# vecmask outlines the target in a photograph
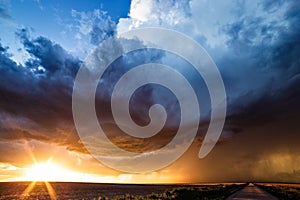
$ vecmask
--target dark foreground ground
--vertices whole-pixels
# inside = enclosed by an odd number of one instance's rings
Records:
[[[258,186],[262,189],[272,194],[280,199],[285,200],[300,200],[300,184],[269,184],[266,183],[262,184],[255,184]]]
[[[103,199],[128,200],[159,199],[163,200],[174,199],[205,199],[209,200],[218,199],[239,199],[237,194],[241,191],[245,190],[249,192],[249,187],[247,190],[247,184],[226,184],[194,185],[153,185],[131,184],[104,184],[82,183],[50,183],[50,186],[42,182],[33,184],[26,182],[13,182],[9,183],[0,183],[0,200],[9,199],[41,199],[39,200],[48,199],[92,199],[99,200]],[[280,199],[299,199],[300,189],[299,185],[294,184],[284,186],[276,184],[258,184],[259,189],[251,185],[250,191],[254,191],[258,190],[267,191]]]
[[[0,200],[9,199],[41,199],[39,200],[48,199],[96,199],[94,200],[103,199],[118,199],[116,200],[125,199],[223,199],[238,190],[244,187],[245,184],[232,184],[198,185],[154,185],[132,184],[104,184],[82,183],[50,183],[50,186],[42,182],[38,182],[33,185],[31,182],[11,182],[9,183],[0,183]]]

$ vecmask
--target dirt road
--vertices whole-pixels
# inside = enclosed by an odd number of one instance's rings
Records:
[[[227,200],[264,200],[277,200],[279,199],[275,197],[263,190],[259,188],[251,183],[250,184],[241,190],[233,194],[229,197],[228,196]]]

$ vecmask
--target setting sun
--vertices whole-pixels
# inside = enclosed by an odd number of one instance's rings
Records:
[[[39,182],[80,182],[84,180],[87,182],[124,182],[123,177],[103,176],[96,175],[87,173],[78,172],[71,169],[66,168],[62,165],[51,161],[53,160],[51,159],[47,160],[49,161],[43,162],[37,162],[35,161],[33,165],[29,168],[26,169],[24,174],[22,178],[18,180],[24,181]]]
[[[25,179],[31,181],[58,181],[62,179],[62,177],[63,177],[69,174],[69,172],[60,166],[56,164],[51,163],[51,161],[46,161],[48,162],[38,163],[37,163],[27,170],[25,175],[24,178]]]
[[[54,163],[52,163],[50,158],[50,160],[46,161],[47,162],[36,163],[31,167],[27,169],[25,174],[23,178],[26,181],[41,181],[45,182],[64,181],[80,181],[80,179],[86,177],[86,175],[81,173],[76,172],[64,168],[58,164]]]

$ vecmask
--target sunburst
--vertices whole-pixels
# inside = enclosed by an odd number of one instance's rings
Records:
[[[30,196],[31,191],[33,190],[36,184],[36,182],[44,182],[45,186],[47,190],[51,200],[55,200],[57,199],[56,194],[53,188],[49,182],[52,181],[56,181],[64,172],[64,170],[58,165],[51,163],[51,157],[47,162],[39,163],[35,163],[32,167],[27,169],[23,180],[27,180],[32,181],[22,194],[22,199],[26,199],[26,197]]]

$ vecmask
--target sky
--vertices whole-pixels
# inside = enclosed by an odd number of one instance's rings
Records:
[[[300,136],[299,131],[300,91],[300,3],[296,0],[257,0],[249,1],[233,0],[217,1],[195,0],[135,0],[79,1],[75,3],[69,0],[60,1],[32,0],[0,0],[0,173],[0,181],[25,180],[30,170],[37,163],[51,162],[69,172],[68,178],[55,177],[59,180],[126,183],[131,182],[156,183],[175,182],[193,183],[210,182],[258,181],[269,182],[300,182]],[[209,124],[211,113],[209,96],[205,84],[186,61],[176,57],[172,53],[149,49],[137,51],[122,57],[107,69],[97,88],[95,106],[99,123],[108,137],[118,146],[131,152],[154,154],[156,150],[164,146],[172,139],[180,121],[180,107],[175,96],[168,89],[155,85],[150,85],[139,88],[130,99],[130,114],[135,122],[140,125],[147,125],[149,121],[148,111],[151,105],[159,103],[165,107],[168,117],[165,125],[158,135],[147,139],[133,138],[123,133],[114,121],[110,105],[110,100],[113,87],[122,75],[132,69],[132,65],[151,62],[171,65],[189,80],[200,103],[201,117],[196,138],[192,145],[177,161],[163,169],[145,173],[125,173],[106,166],[94,158],[84,146],[75,126],[72,111],[72,95],[75,78],[80,67],[94,51],[104,60],[110,56],[112,52],[121,52],[128,47],[139,46],[141,41],[127,39],[124,44],[114,43],[109,40],[127,31],[147,27],[167,28],[184,34],[196,41],[205,49],[217,66],[225,86],[227,109],[224,127],[220,138],[213,150],[204,158],[198,159],[198,152]],[[97,151],[112,160],[120,160],[101,138],[90,137],[92,141],[97,143]],[[119,165],[127,165],[122,160]]]

